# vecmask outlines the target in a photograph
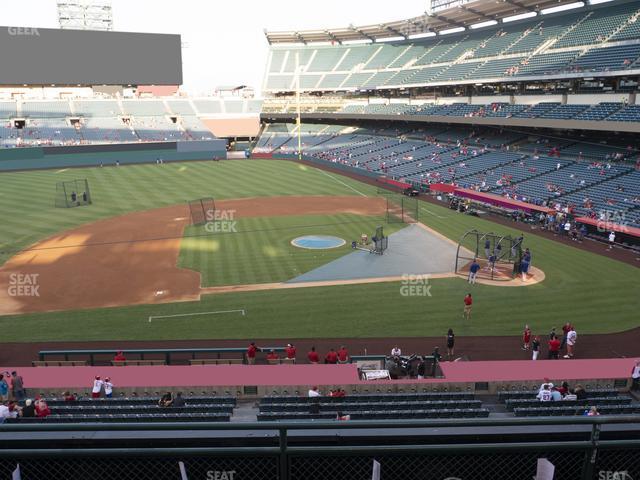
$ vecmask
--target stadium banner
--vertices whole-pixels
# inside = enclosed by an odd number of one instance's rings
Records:
[[[397,187],[404,190],[405,189],[412,187],[412,184],[382,177],[377,179],[378,182],[386,184]]]
[[[430,184],[429,187],[430,191],[444,193],[454,193],[456,189],[455,185],[439,183],[433,183],[435,184]]]
[[[556,212],[553,209],[506,198],[499,195],[491,194],[469,189],[460,188],[456,188],[454,194],[459,197],[466,198],[471,200],[496,206],[511,210],[523,211],[530,214],[536,212],[542,212],[547,214]]]

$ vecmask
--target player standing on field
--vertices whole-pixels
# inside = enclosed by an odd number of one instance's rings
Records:
[[[470,320],[473,301],[472,298],[471,293],[468,293],[464,298],[463,302],[464,302],[463,318],[467,320]]]

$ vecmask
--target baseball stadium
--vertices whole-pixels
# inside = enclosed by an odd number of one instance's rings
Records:
[[[206,94],[185,88],[188,47],[180,33],[143,33],[115,30],[110,2],[57,3],[59,28],[11,27],[0,29],[0,479],[123,479],[310,480],[342,477],[351,480],[489,479],[640,480],[640,3],[634,0],[428,0],[409,18],[397,20],[390,4],[383,23],[348,27],[336,11],[334,24],[311,29],[264,30],[264,59],[252,65],[262,85],[208,86]]]

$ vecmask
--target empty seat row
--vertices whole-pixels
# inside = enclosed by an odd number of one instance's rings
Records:
[[[564,400],[553,402],[540,402],[537,398],[521,399],[507,399],[505,402],[507,410],[513,410],[516,408],[523,408],[540,406],[540,407],[565,406],[598,406],[630,404],[631,402],[631,397],[611,396],[613,397],[596,397],[580,400]]]
[[[485,418],[489,416],[489,410],[484,408],[478,409],[447,409],[425,410],[382,410],[360,411],[340,411],[344,415],[349,415],[351,420],[372,420],[395,419],[424,419],[447,418]],[[258,414],[258,421],[293,420],[328,420],[335,419],[337,412],[306,413],[296,412],[266,412]]]
[[[539,390],[521,390],[519,391],[503,391],[498,393],[498,397],[501,402],[511,399],[522,398],[522,399],[535,398]],[[619,394],[618,390],[614,389],[607,388],[603,389],[589,389],[587,385],[588,395],[590,398],[597,397],[601,397],[618,396]]]
[[[100,423],[119,423],[162,422],[226,422],[230,421],[230,414],[222,413],[169,413],[165,414],[134,414],[102,415],[79,414],[77,415],[68,414],[64,415],[58,415],[52,414],[45,418],[28,418],[6,419],[6,423],[81,423],[85,422]]]
[[[382,394],[356,394],[345,397],[321,397],[321,402],[357,402],[361,403],[366,402],[405,401],[423,401],[466,400],[474,400],[474,394],[466,392],[457,392],[441,393],[408,393],[398,394],[394,393]],[[266,396],[261,399],[261,403],[307,403],[313,400],[309,397],[289,396],[275,396]]]
[[[104,405],[156,405],[159,399],[159,395],[154,397],[125,397],[103,398],[94,399],[90,398],[81,398],[74,402],[67,402],[63,399],[57,398],[46,399],[47,404],[51,407],[55,406],[74,405],[91,405],[95,406]],[[185,396],[183,397],[188,404],[227,404],[236,405],[236,398],[231,396]]]
[[[118,415],[122,414],[167,413],[168,411],[175,412],[184,412],[188,413],[209,412],[231,413],[234,408],[233,404],[188,404],[183,407],[161,407],[157,405],[101,405],[99,406],[85,405],[72,406],[74,405],[52,406],[51,409],[53,414],[99,414],[97,415],[110,414]]]
[[[519,417],[524,416],[568,416],[585,415],[585,411],[589,409],[581,406],[555,406],[551,407],[536,407],[518,408],[514,409],[515,415]],[[640,414],[640,405],[630,405],[617,405],[597,406],[598,412],[602,415]]]
[[[392,410],[425,410],[462,408],[467,409],[480,408],[483,403],[479,400],[457,400],[455,401],[415,402],[380,402],[362,403],[350,401],[346,401],[339,404],[339,408],[352,411],[357,411],[370,410],[374,409],[379,410],[387,409]],[[311,406],[307,403],[260,403],[260,412],[283,412],[308,411]],[[320,410],[328,410],[335,411],[337,404],[336,402],[328,403],[324,402],[319,404]]]

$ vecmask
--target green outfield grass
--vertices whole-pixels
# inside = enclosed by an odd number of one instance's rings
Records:
[[[336,215],[323,215],[240,218],[235,225],[237,231],[228,233],[209,233],[205,226],[193,226],[186,229],[181,245],[179,266],[201,272],[202,286],[213,286],[280,282],[288,280],[352,252],[350,244],[352,240],[359,239],[362,232],[371,236],[377,226],[385,221],[381,217],[340,214]],[[291,240],[299,236],[313,234],[338,236],[347,242],[341,247],[325,250],[306,250],[291,245]],[[385,225],[385,234],[389,235],[404,225],[396,224]]]
[[[348,186],[356,186],[362,194],[372,194],[376,189],[342,177],[338,181],[319,170],[282,161],[256,160],[225,162],[193,162],[113,167],[31,171],[0,174],[0,263],[4,263],[13,253],[55,233],[92,221],[130,212],[183,203],[190,199],[211,196],[217,199],[249,197],[292,195],[360,195]],[[77,178],[88,178],[94,202],[92,206],[67,209],[54,208],[55,188],[57,182]]]
[[[640,269],[532,235],[525,229],[525,244],[533,251],[533,265],[545,271],[547,278],[542,284],[521,288],[473,286],[458,278],[431,280],[430,296],[402,297],[400,283],[392,283],[207,295],[199,302],[0,317],[3,341],[214,339],[426,336],[443,335],[450,326],[460,335],[511,335],[520,333],[525,322],[538,334],[571,320],[582,334],[621,331],[638,326]],[[22,245],[73,225],[126,211],[166,205],[188,198],[209,194],[222,198],[246,196],[296,194],[337,194],[344,195],[375,194],[374,188],[335,174],[331,175],[290,162],[251,161],[155,166],[136,166],[105,170],[87,169],[58,174],[53,171],[1,175],[0,198],[5,201],[0,220],[10,219],[8,228],[24,236],[14,238],[4,229],[1,233],[4,245]],[[520,231],[434,205],[425,204],[420,207],[421,221],[454,240],[472,228],[517,236]],[[53,200],[53,183],[62,176],[90,178],[97,204],[89,208],[60,211],[45,206]],[[149,315],[167,315],[245,308],[247,316],[237,314],[176,318],[148,322]],[[469,323],[462,320],[462,296],[471,289],[475,298],[473,318]],[[119,201],[109,207],[101,203],[107,198]],[[35,223],[33,230],[24,221],[25,216]],[[23,201],[33,195],[36,206]],[[208,281],[216,282],[216,273],[212,272]],[[12,197],[21,191],[20,201]],[[39,191],[46,186],[48,194]]]

